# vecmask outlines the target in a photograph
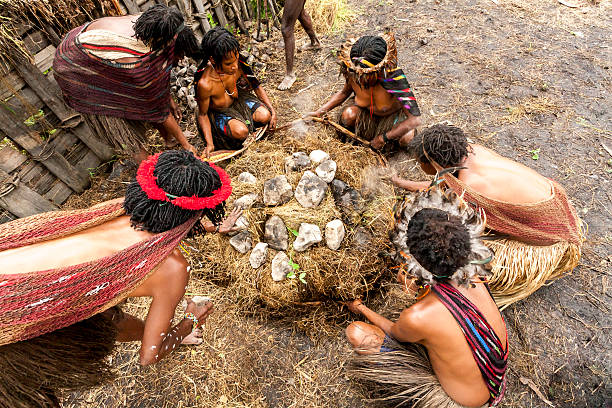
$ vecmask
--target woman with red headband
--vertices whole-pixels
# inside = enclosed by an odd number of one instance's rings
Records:
[[[184,296],[189,277],[188,263],[177,247],[184,237],[206,232],[230,233],[241,212],[235,209],[225,218],[225,202],[232,190],[229,177],[222,169],[203,161],[186,151],[169,151],[149,157],[140,164],[135,181],[128,186],[125,197],[82,210],[45,213],[0,225],[0,398],[15,401],[32,401],[33,405],[58,406],[57,392],[94,386],[113,376],[106,357],[112,352],[115,341],[141,341],[140,362],[145,366],[159,361],[181,344],[196,344],[202,341],[197,331],[214,308],[210,302],[200,306],[189,300],[182,321],[171,327],[177,305]],[[152,302],[145,322],[114,307],[126,297],[152,297]]]

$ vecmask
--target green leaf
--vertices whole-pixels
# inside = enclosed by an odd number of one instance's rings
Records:
[[[296,271],[292,271],[288,273],[287,273],[286,277],[290,279],[294,279],[296,277],[295,272]]]
[[[305,279],[306,274],[307,273],[303,272],[299,274],[299,279],[302,283],[306,284],[307,283]]]
[[[532,159],[534,160],[538,160],[539,158],[540,147],[536,149],[531,150],[528,152],[532,154]]]
[[[287,227],[288,231],[294,235],[296,238],[298,235],[298,231],[293,229],[289,227]]]

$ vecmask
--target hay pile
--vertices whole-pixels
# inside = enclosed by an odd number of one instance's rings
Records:
[[[344,28],[356,13],[350,8],[347,0],[310,0],[305,3],[305,8],[312,18],[314,29],[316,33],[325,34],[331,32],[337,32]]]
[[[386,268],[379,254],[387,250],[389,244],[388,233],[393,221],[392,210],[395,200],[393,188],[385,183],[377,183],[381,187],[374,192],[364,192],[365,210],[359,215],[350,217],[353,222],[349,224],[344,217],[346,236],[338,252],[331,250],[322,242],[304,252],[288,251],[293,261],[299,265],[299,273],[305,272],[306,285],[298,279],[288,279],[278,282],[273,281],[270,274],[270,261],[278,251],[269,248],[267,262],[256,270],[251,267],[248,253],[243,255],[230,246],[228,237],[215,234],[211,234],[195,238],[186,248],[191,261],[193,277],[212,281],[225,285],[235,293],[235,298],[246,306],[265,304],[272,310],[307,302],[314,302],[327,299],[352,299],[368,293]],[[364,184],[364,169],[378,167],[377,159],[370,149],[344,144],[320,131],[320,134],[309,133],[301,140],[276,135],[271,140],[261,141],[227,166],[226,170],[233,178],[234,191],[228,201],[230,209],[234,200],[248,193],[262,194],[264,181],[273,177],[284,174],[284,158],[298,151],[309,152],[316,149],[325,150],[338,165],[336,177],[359,191]],[[256,205],[243,214],[249,222],[249,231],[253,237],[253,245],[263,241],[264,223],[269,216],[276,215],[283,219],[288,228],[298,230],[301,223],[305,222],[315,224],[323,231],[327,222],[342,217],[329,190],[318,208],[304,208],[293,198],[286,204],[275,207]],[[352,238],[358,228],[370,232],[373,239],[366,245],[354,245]],[[257,184],[239,183],[234,177],[247,170],[257,177]],[[295,188],[303,172],[292,172],[286,175],[289,183]],[[290,232],[290,243],[295,239]]]

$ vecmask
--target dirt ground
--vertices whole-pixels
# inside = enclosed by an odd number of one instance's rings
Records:
[[[398,41],[399,61],[412,85],[422,111],[424,125],[447,121],[464,128],[471,138],[562,183],[589,229],[581,263],[572,273],[504,311],[509,330],[511,352],[508,390],[502,407],[611,407],[612,399],[610,338],[611,334],[612,211],[612,149],[612,142],[611,65],[612,5],[605,0],[597,4],[583,0],[571,0],[572,8],[553,0],[466,0],[461,2],[438,0],[388,0],[350,1],[349,6],[357,15],[343,32],[322,35],[323,51],[297,54],[298,80],[289,93],[275,90],[285,70],[279,32],[263,45],[272,58],[263,74],[264,85],[278,111],[280,125],[316,108],[342,86],[333,52],[345,38],[392,29]],[[209,319],[203,346],[182,349],[154,368],[140,369],[137,363],[138,344],[123,345],[113,359],[119,370],[118,381],[82,396],[69,396],[66,406],[189,407],[367,407],[362,388],[346,379],[343,368],[351,352],[343,338],[343,328],[354,318],[331,301],[315,309],[288,311],[284,318],[270,317],[263,309],[241,310],[222,287],[208,283],[195,275],[188,290],[214,298],[218,309]],[[123,177],[108,182],[103,174],[90,193],[103,200],[121,194]],[[389,303],[397,292],[389,273],[371,304]],[[146,301],[132,301],[126,307],[142,316],[147,310]],[[306,40],[303,30],[298,32],[298,45]],[[275,137],[298,137],[289,131]]]

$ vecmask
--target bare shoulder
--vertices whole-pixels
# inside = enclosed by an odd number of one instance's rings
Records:
[[[197,83],[198,95],[203,98],[209,97],[212,95],[213,89],[213,81],[205,74],[204,74]]]

